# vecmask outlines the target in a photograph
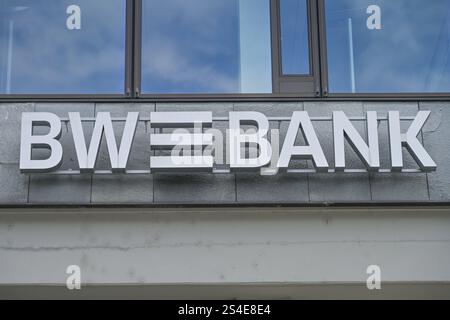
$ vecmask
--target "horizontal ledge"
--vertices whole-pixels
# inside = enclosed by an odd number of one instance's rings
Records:
[[[317,213],[350,214],[373,213],[387,215],[395,213],[410,215],[423,212],[428,216],[432,213],[450,215],[450,201],[373,201],[362,201],[318,201],[296,202],[219,202],[215,201],[170,203],[166,202],[156,202],[142,203],[132,202],[122,203],[118,202],[76,203],[68,203],[64,204],[55,202],[39,203],[0,203],[0,216],[21,214],[26,215],[39,213],[44,214],[57,214],[58,216],[62,213],[68,214],[93,213],[116,214],[176,214],[201,214],[224,213],[228,216],[234,213],[239,215],[246,214],[271,214],[275,213],[300,214]]]
[[[346,174],[369,173],[373,173],[388,174],[392,173],[397,174],[404,174],[425,173],[425,171],[418,169],[404,169],[400,171],[395,171],[391,169],[381,169],[377,171],[369,171],[365,169],[346,169],[342,171],[334,169],[330,169],[326,171],[318,171],[314,169],[289,169],[287,170],[281,170],[277,173],[273,171],[265,174],[260,174],[263,176],[269,176],[283,173],[294,174],[320,174],[318,173],[327,174],[342,173]],[[164,171],[159,170],[154,172],[150,170],[126,170],[123,172],[116,173],[111,170],[96,170],[91,173],[83,173],[79,170],[60,170],[52,172],[40,173],[29,173],[27,174],[58,175],[114,175],[118,176],[123,175],[146,175],[156,173],[161,174],[187,174],[200,173],[202,172],[193,172],[188,169],[184,171],[180,167],[176,172]],[[216,174],[230,174],[233,172],[229,169],[221,168],[213,168],[211,173],[206,171],[202,173]],[[244,173],[246,172],[251,173],[252,171],[239,172],[238,173]],[[253,171],[253,173],[258,173],[259,169],[257,171]],[[270,170],[270,168],[266,168],[264,169]]]

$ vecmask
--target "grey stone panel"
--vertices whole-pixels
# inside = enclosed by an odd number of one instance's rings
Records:
[[[156,103],[156,111],[159,112],[194,111],[192,112],[212,111],[214,117],[223,117],[228,115],[228,112],[233,110],[233,103]]]
[[[317,173],[309,175],[309,182],[310,198],[312,202],[363,202],[371,200],[369,177],[368,173],[355,174],[343,173],[333,174]],[[305,102],[305,109],[311,117],[320,116],[327,116],[331,117],[333,111],[344,111],[347,116],[363,116],[363,104],[359,102]],[[332,121],[320,122],[313,122],[314,129],[315,127],[320,142],[330,166],[334,168],[334,155]],[[346,159],[348,168],[357,169],[365,168],[362,162],[347,144],[346,147]],[[365,127],[364,123],[356,123],[355,126],[364,138],[365,136]]]
[[[150,139],[151,129],[149,123],[139,121],[132,147],[127,169],[134,170],[149,169],[150,155]],[[96,115],[100,112],[110,112],[112,117],[126,117],[128,112],[139,112],[142,118],[150,118],[150,112],[155,111],[155,104],[106,104],[100,103],[102,104],[96,104]],[[97,168],[102,169],[111,169],[109,154],[107,148],[106,140],[103,138],[97,162]],[[114,122],[113,124],[116,136],[116,142],[119,147],[122,136],[125,122]]]
[[[97,175],[93,176],[92,193],[92,203],[153,203],[153,176],[148,174],[146,175],[126,175],[116,174],[107,176],[103,175]],[[144,122],[139,122],[134,141],[132,147],[127,169],[132,170],[148,170],[149,166],[151,153],[150,148],[150,135],[152,131],[149,124]],[[142,118],[149,118],[151,112],[155,110],[155,104],[120,104],[100,103],[96,105],[96,115],[99,112],[110,112],[112,117],[126,117],[128,112],[139,112]],[[111,166],[106,141],[103,139],[97,163],[97,168],[110,170]],[[117,145],[121,144],[120,143],[125,122],[115,122],[114,127]]]
[[[282,173],[274,176],[262,176],[258,174],[246,173],[237,174],[237,197],[239,203],[307,203],[309,199],[307,175],[302,175]]]
[[[89,204],[91,199],[91,181],[92,179],[90,175],[72,176],[41,175],[43,176],[32,175],[30,180],[29,203],[34,204],[62,204],[66,205],[75,204]]]
[[[246,102],[244,103],[234,103],[234,111],[255,111],[260,112],[264,114],[269,117],[290,117],[294,111],[303,111],[303,102],[297,102],[275,103],[271,102],[265,103],[257,102],[259,103]]]
[[[156,106],[156,111],[161,112],[176,112],[180,111],[191,112],[196,112],[211,111],[214,117],[227,117],[230,111],[233,111],[233,103],[158,103]],[[227,121],[214,121],[210,133],[216,135],[220,133],[223,141],[222,148],[222,152],[218,151],[214,151],[213,154],[217,166],[222,167],[226,166],[227,162],[226,139],[227,135],[228,123]],[[164,156],[170,155],[170,151],[163,151],[159,150],[154,154]],[[169,133],[173,131],[173,129],[165,129],[163,133]],[[209,130],[205,128],[205,132]],[[190,132],[194,131],[189,129]],[[221,148],[218,145],[217,148]],[[207,149],[211,151],[211,148]]]
[[[219,175],[199,173],[189,174],[168,174],[160,173],[154,175],[154,201],[157,203],[228,203],[236,201],[235,176],[231,174]],[[230,103],[156,103],[156,112],[189,111],[197,112],[206,111],[212,111],[214,117],[224,117],[228,116],[228,112],[233,110],[233,105]],[[227,125],[225,123],[215,122],[213,128],[220,130],[225,138]],[[154,155],[167,155],[171,152],[165,151],[157,151]]]
[[[32,103],[23,104],[19,103],[15,104],[6,103],[4,104],[0,104],[0,128],[2,135],[0,141],[0,164],[18,164],[20,157],[20,146],[21,124],[22,112],[33,112],[36,106]]]
[[[437,165],[437,171],[433,173],[428,173],[430,199],[434,201],[450,201],[450,103],[446,102],[421,102],[419,106],[421,110],[429,110],[432,112],[430,118],[424,127],[423,134],[425,148],[436,163]]]
[[[411,174],[395,173],[390,174],[382,173],[371,173],[371,181],[372,201],[379,201],[397,202],[408,201],[425,201],[429,199],[428,194],[427,176],[426,173]],[[373,102],[364,104],[365,111],[377,111],[379,117],[387,117],[388,111],[399,111],[401,116],[416,116],[418,112],[418,102],[411,102],[377,103]],[[390,168],[390,153],[389,142],[388,125],[387,121],[381,121],[379,125],[380,163],[381,168]],[[415,169],[420,168],[405,148],[403,152],[404,166],[405,169]],[[412,122],[409,121],[401,121],[402,132],[406,132]]]
[[[74,204],[81,204],[90,203],[91,197],[91,183],[92,177],[89,175],[64,176],[32,174],[30,182],[29,203],[51,203]],[[66,104],[60,103],[36,103],[36,111],[41,112],[50,112],[62,117],[68,117],[68,112],[80,112],[81,117],[94,117],[94,103],[70,103]],[[64,153],[61,170],[78,170],[79,167],[70,126],[63,125],[61,141]],[[86,141],[89,141],[92,133],[92,123],[83,124]],[[46,150],[37,150],[33,153],[33,157],[39,158],[46,157],[48,154]]]
[[[0,204],[22,204],[27,203],[28,195],[29,177],[24,174],[20,174],[19,166],[16,164],[0,164]]]
[[[204,174],[200,173],[196,174],[165,174],[161,173],[154,175],[155,182],[154,187],[154,199],[155,203],[182,203],[186,204],[193,203],[197,204],[204,203],[211,203],[215,204],[226,203],[231,203],[236,201],[235,184],[235,179],[234,175],[224,174],[225,175],[215,174]]]
[[[92,202],[95,203],[111,204],[116,203],[134,203],[138,204],[153,203],[153,175],[132,175],[104,175],[94,176],[92,188]]]
[[[35,108],[34,103],[2,103],[0,106],[0,128],[1,132],[0,147],[0,204],[26,203],[28,198],[29,176],[20,173],[19,165],[20,153],[21,117],[23,112],[33,112]]]
[[[284,173],[280,171],[277,175],[271,176],[264,176],[259,174],[259,172],[251,173],[236,173],[237,185],[237,198],[239,203],[303,203],[309,201],[308,178],[306,175],[291,174]],[[236,111],[255,111],[260,112],[269,117],[290,117],[294,111],[303,111],[303,103],[238,103],[234,105]],[[271,129],[278,129],[280,138],[279,147],[281,149],[286,134],[288,122],[279,122],[271,121],[270,124]],[[291,163],[292,168],[306,167],[306,161],[293,160]]]

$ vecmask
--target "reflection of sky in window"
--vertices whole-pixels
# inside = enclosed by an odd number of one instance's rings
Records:
[[[90,93],[124,93],[125,47],[125,0],[79,0],[75,1],[61,0],[0,0],[0,93],[5,93],[7,88],[8,52],[12,43],[11,76],[10,86],[12,94],[75,93],[85,94]],[[82,30],[68,30],[66,26],[67,13],[66,8],[73,4],[81,6]],[[13,21],[12,39],[10,29],[11,21]]]
[[[272,92],[271,79],[271,56],[269,0],[143,0],[142,54],[142,92],[147,93],[268,93]]]
[[[326,0],[327,35],[328,47],[329,80],[330,92],[351,92],[351,56],[349,30],[349,17],[353,31],[353,48],[356,92],[367,93],[386,92],[450,92],[450,68],[449,59],[450,47],[449,0],[434,0],[430,1],[412,0]],[[369,5],[377,5],[381,7],[382,30],[369,30],[366,25],[366,21],[369,16],[366,12]]]
[[[307,9],[307,4],[306,0],[280,0],[281,32],[281,46],[282,70],[284,75],[297,75],[308,74],[310,73],[309,64],[308,30]]]

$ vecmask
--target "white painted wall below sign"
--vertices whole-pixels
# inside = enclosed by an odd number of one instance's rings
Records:
[[[191,284],[240,285],[244,284],[259,285],[277,284],[292,285],[318,285],[349,284],[365,287],[367,277],[366,270],[369,265],[379,265],[382,272],[382,282],[386,284],[450,284],[450,212],[449,208],[361,209],[189,209],[157,210],[151,213],[148,209],[100,210],[89,212],[85,209],[57,210],[46,209],[39,212],[28,209],[23,213],[4,209],[0,215],[0,286],[65,285],[68,265],[80,265],[83,285],[176,285]]]

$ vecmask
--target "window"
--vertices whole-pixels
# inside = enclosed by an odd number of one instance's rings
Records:
[[[111,99],[198,99],[229,100],[299,99],[311,97],[352,98],[362,97],[415,96],[450,97],[450,0],[154,0],[0,0],[0,99],[33,99],[37,96],[47,98],[82,98],[95,100],[99,97]]]
[[[0,94],[123,94],[125,82],[125,46],[126,0],[79,0],[75,1],[61,0],[0,0]]]
[[[308,29],[307,6],[307,2],[304,0],[280,0],[280,7],[281,41],[281,53],[282,75],[306,75],[310,74],[309,43],[308,45],[309,34]]]
[[[277,23],[274,23],[273,36],[274,60],[274,93],[298,96],[320,96],[319,62],[317,8],[317,2],[313,0],[278,0],[273,2],[273,10]]]
[[[427,93],[450,92],[450,0],[436,0],[430,1],[414,0],[325,0],[329,93]]]
[[[272,72],[270,18],[270,0],[142,0],[142,80],[141,89],[143,93],[164,94],[173,93],[272,93]]]

